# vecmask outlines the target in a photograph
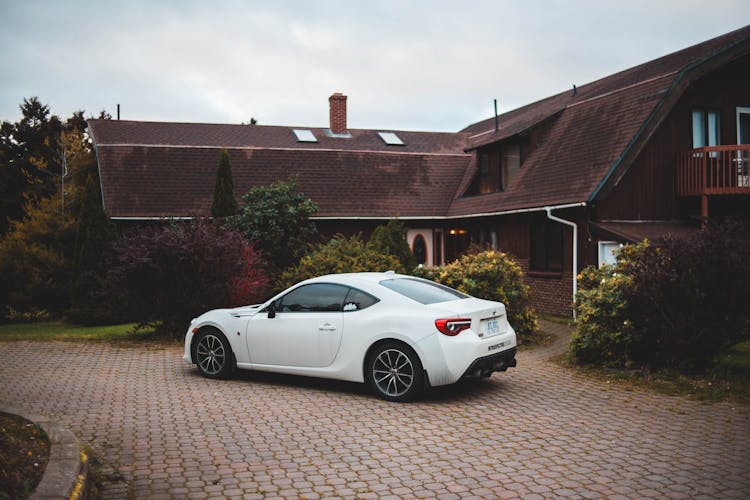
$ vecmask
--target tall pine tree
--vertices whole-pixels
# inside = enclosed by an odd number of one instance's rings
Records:
[[[211,212],[213,217],[221,218],[233,215],[238,211],[238,205],[234,193],[234,189],[230,161],[228,151],[222,148],[217,173],[212,208]]]

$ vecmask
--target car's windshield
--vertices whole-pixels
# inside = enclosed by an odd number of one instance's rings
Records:
[[[460,299],[468,298],[469,296],[448,287],[432,282],[409,278],[395,278],[380,281],[381,285],[409,298],[423,304],[430,304]]]

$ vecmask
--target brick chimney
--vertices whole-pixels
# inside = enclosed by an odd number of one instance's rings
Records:
[[[347,110],[346,106],[347,100],[347,96],[337,92],[329,97],[330,111],[330,129],[333,134],[347,134]]]

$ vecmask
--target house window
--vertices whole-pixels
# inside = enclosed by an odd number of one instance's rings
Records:
[[[692,110],[692,138],[693,148],[698,148],[708,146],[716,146],[720,144],[720,116],[719,111],[698,109]]]
[[[521,163],[520,145],[516,144],[516,145],[505,146],[502,151],[502,178],[501,176],[502,189],[505,190],[512,179],[520,169]]]
[[[412,247],[412,251],[418,264],[427,264],[427,245],[424,236],[418,233],[414,239]]]
[[[491,151],[478,152],[477,157],[478,167],[478,171],[472,183],[465,193],[468,195],[486,194],[502,191],[506,189],[510,181],[517,173],[521,167],[521,149],[519,144],[513,145],[506,145],[499,149]]]
[[[563,259],[563,229],[561,225],[548,220],[543,220],[532,225],[531,230],[531,244],[530,267],[530,271],[551,272],[561,272]]]
[[[501,180],[500,157],[499,152],[490,152],[479,154],[479,171],[478,176],[475,182],[477,194],[485,194],[500,191],[502,179]]]
[[[433,238],[434,246],[433,254],[434,256],[434,260],[433,265],[442,265],[442,248],[443,244],[442,239],[442,231],[437,231],[437,229],[434,233],[434,240]]]
[[[622,247],[621,243],[610,241],[598,241],[598,262],[600,267],[603,265],[615,265],[617,255]]]

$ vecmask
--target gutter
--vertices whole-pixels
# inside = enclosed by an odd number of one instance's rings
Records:
[[[573,299],[573,319],[576,320],[576,312],[575,308],[577,291],[577,277],[578,255],[578,228],[577,224],[571,221],[554,216],[551,212],[555,207],[546,207],[547,218],[553,221],[569,226],[573,228],[572,251],[573,281],[572,285]]]
[[[172,149],[202,149],[217,150],[226,149],[230,150],[291,151],[297,151],[337,153],[354,153],[358,154],[362,153],[373,154],[396,155],[427,156],[456,157],[468,157],[472,155],[465,152],[446,153],[432,152],[408,151],[386,151],[373,149],[369,150],[337,149],[332,148],[288,147],[241,146],[194,145],[184,144],[161,144],[139,143],[103,143],[96,145],[99,147],[108,147],[112,148],[125,147],[159,148]]]
[[[543,212],[549,210],[554,210],[583,207],[587,206],[587,202],[579,202],[549,206],[544,206],[493,212],[478,213],[456,216],[312,216],[309,220],[389,220],[395,218],[399,220],[457,220],[481,217],[499,216],[535,212]],[[114,216],[109,218],[113,220],[134,221],[154,221],[167,219],[182,220],[189,220],[202,217],[187,216]]]
[[[114,216],[109,218],[112,220],[129,221],[151,221],[174,220],[183,220],[206,219],[211,219],[211,217],[177,216]]]
[[[401,220],[456,220],[480,217],[498,216],[534,212],[543,212],[549,210],[553,210],[582,207],[588,206],[586,201],[550,206],[543,206],[528,208],[491,212],[486,212],[462,215],[454,216],[316,216],[310,217],[311,220],[387,220],[394,218]]]

